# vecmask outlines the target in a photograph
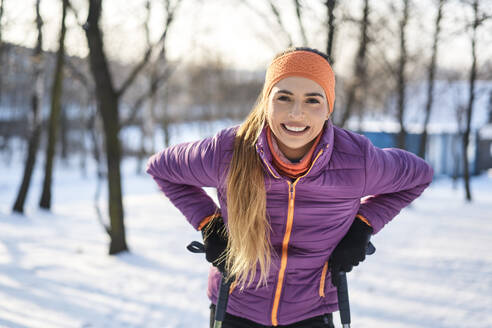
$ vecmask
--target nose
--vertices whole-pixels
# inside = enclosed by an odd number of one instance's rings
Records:
[[[302,109],[302,105],[300,102],[296,101],[291,108],[288,115],[290,119],[299,119],[303,118],[304,114],[303,107]]]

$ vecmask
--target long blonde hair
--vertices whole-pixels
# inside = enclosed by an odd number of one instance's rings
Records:
[[[246,286],[250,286],[255,276],[258,264],[260,269],[260,278],[256,287],[266,283],[271,263],[270,225],[267,219],[266,206],[266,192],[264,184],[264,175],[261,161],[256,150],[256,142],[266,121],[266,100],[260,95],[255,106],[236,133],[234,150],[227,178],[227,194],[228,232],[229,236],[226,257],[226,267],[230,277],[235,277],[237,285],[242,289]]]
[[[240,289],[251,285],[255,277],[258,265],[260,270],[260,276],[256,288],[262,285],[266,285],[271,263],[271,255],[275,254],[272,250],[270,240],[271,227],[268,220],[266,209],[266,193],[264,181],[264,172],[260,158],[256,150],[256,142],[267,120],[267,106],[268,96],[261,92],[255,105],[246,119],[240,126],[236,134],[233,154],[227,178],[228,243],[225,255],[228,278],[234,277]],[[329,61],[328,56],[312,48],[300,47],[298,48],[290,48],[274,57],[276,58],[287,53],[298,50],[306,50],[318,54]]]

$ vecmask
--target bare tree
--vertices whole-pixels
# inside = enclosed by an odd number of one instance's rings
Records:
[[[370,25],[369,16],[370,11],[369,0],[364,0],[363,16],[359,23],[360,25],[360,34],[359,45],[355,60],[354,73],[353,77],[346,90],[345,106],[339,126],[344,126],[352,114],[353,108],[357,105],[361,108],[363,107],[361,93],[363,88],[365,87],[367,75],[367,51],[369,43],[368,30]]]
[[[166,4],[165,8],[167,17],[163,34],[161,38],[162,42],[162,46],[157,62],[163,64],[164,70],[161,74],[157,74],[158,70],[153,70],[154,74],[152,76],[150,92],[151,90],[151,98],[154,98],[153,105],[156,101],[157,91],[159,87],[163,85],[163,91],[161,94],[162,99],[161,110],[161,118],[160,123],[164,136],[164,145],[169,147],[170,139],[169,124],[170,122],[168,110],[169,110],[169,85],[168,81],[172,74],[177,68],[180,63],[175,63],[174,66],[169,65],[166,54],[167,52],[166,43],[165,43],[167,34],[176,13],[176,11],[182,0],[178,0],[173,8],[170,7],[169,0],[166,0]],[[153,107],[152,112],[153,114]]]
[[[4,0],[0,0],[0,50],[3,45],[3,37],[2,33],[3,27],[3,23],[4,5]]]
[[[492,88],[489,93],[489,97],[488,112],[488,118],[487,122],[488,124],[492,124]]]
[[[62,0],[62,14],[59,41],[52,87],[51,94],[51,109],[48,128],[48,138],[45,161],[45,172],[42,193],[40,198],[39,207],[46,209],[50,209],[51,205],[51,189],[55,150],[57,142],[58,127],[60,119],[61,105],[61,101],[63,89],[63,72],[65,53],[65,44],[66,26],[65,22],[68,5],[68,0]]]
[[[431,112],[433,103],[435,75],[439,41],[441,26],[441,22],[443,14],[443,7],[447,0],[439,0],[437,13],[435,23],[435,28],[433,38],[432,54],[428,70],[427,89],[427,100],[425,110],[425,116],[422,135],[421,137],[419,149],[419,155],[421,158],[425,158],[427,142],[427,126],[429,122]]]
[[[104,164],[100,154],[102,146],[102,142],[99,142],[98,135],[102,135],[102,131],[98,131],[93,123],[98,118],[97,109],[95,105],[95,90],[92,79],[90,79],[90,69],[86,66],[88,63],[85,59],[81,61],[76,57],[65,56],[64,64],[65,66],[65,74],[75,82],[82,86],[83,90],[77,89],[77,93],[82,95],[79,107],[87,109],[80,112],[80,119],[81,133],[80,140],[82,140],[82,144],[80,160],[80,167],[83,176],[87,176],[87,156],[90,152],[87,150],[91,147],[85,145],[86,135],[92,140],[92,153],[93,157],[96,162],[96,168],[99,186],[104,178]],[[77,22],[79,26],[83,26],[82,19],[79,18],[79,14],[69,0],[68,8]],[[61,111],[62,115],[65,111]]]
[[[3,33],[2,35],[3,28],[3,24],[4,4],[4,0],[0,0],[0,103],[1,105],[2,93],[2,85],[3,87],[2,79],[3,73],[4,75],[3,68],[3,50],[4,46],[3,41]]]
[[[463,136],[463,155],[464,173],[465,195],[467,201],[471,203],[472,197],[470,183],[469,161],[467,153],[467,149],[470,141],[471,123],[473,107],[475,99],[475,87],[477,76],[477,41],[478,43],[477,33],[478,29],[483,25],[485,21],[491,18],[490,14],[488,15],[481,10],[479,0],[474,0],[472,1],[464,1],[464,3],[472,7],[473,13],[473,20],[468,28],[471,28],[471,33],[470,37],[472,64],[469,73],[469,97],[466,109],[466,127]]]
[[[164,146],[167,147],[170,145],[170,131],[169,127],[170,123],[169,112],[169,94],[170,94],[169,90],[170,88],[168,84],[166,84],[163,89],[162,95],[162,99],[161,112],[162,112],[161,125],[163,133],[163,136]]]
[[[133,69],[127,78],[118,89],[115,88],[103,45],[102,31],[99,25],[102,9],[102,0],[89,0],[89,10],[87,20],[84,27],[89,47],[89,58],[91,70],[96,86],[96,94],[98,111],[102,118],[104,128],[109,194],[109,214],[111,227],[109,233],[111,239],[109,253],[114,254],[128,250],[125,235],[121,182],[120,164],[121,158],[121,147],[119,137],[120,124],[119,119],[119,103],[121,98],[148,62],[152,54],[152,47],[148,48],[142,59]]]
[[[123,206],[122,202],[121,179],[120,166],[121,152],[118,134],[119,130],[118,105],[119,99],[118,91],[114,88],[105,52],[104,53],[102,33],[99,27],[99,22],[102,10],[102,0],[89,0],[89,9],[87,21],[85,28],[86,35],[90,51],[89,56],[92,74],[93,74],[96,86],[96,94],[98,105],[98,109],[103,119],[106,143],[106,154],[108,171],[109,197],[109,212],[111,228],[108,232],[111,239],[109,254],[115,254],[128,249],[125,236]]]
[[[42,75],[43,67],[43,52],[42,48],[43,40],[43,36],[42,32],[43,22],[40,12],[40,8],[41,0],[36,0],[36,18],[35,22],[37,27],[37,42],[33,52],[32,60],[33,68],[33,87],[31,97],[31,116],[30,129],[31,129],[28,141],[28,149],[22,182],[21,183],[16,200],[13,207],[13,211],[20,213],[23,213],[24,209],[24,205],[31,181],[32,173],[34,169],[41,131],[41,125],[40,110],[42,103],[42,96],[44,93],[44,88]]]
[[[275,28],[270,21],[270,15],[263,12],[263,11],[259,10],[253,5],[248,1],[242,1],[240,2],[250,10],[255,13],[258,17],[262,18],[266,25],[270,28],[274,29],[287,40],[286,45],[288,47],[292,47],[294,43],[291,35],[287,29],[282,19],[279,7],[275,4],[273,0],[268,0],[268,5],[270,12],[274,16],[275,20]]]
[[[87,131],[92,146],[91,148],[93,158],[96,164],[96,173],[97,179],[96,188],[93,200],[94,200],[94,208],[97,214],[97,219],[109,236],[111,233],[111,228],[105,222],[99,205],[101,192],[103,186],[106,173],[106,168],[104,164],[103,151],[103,141],[102,139],[103,129],[100,115],[98,115],[97,108],[93,104],[95,89],[92,85],[90,80],[83,71],[72,62],[70,58],[66,58],[66,66],[71,75],[82,85],[86,95],[84,98],[86,100],[82,107],[88,109],[83,113],[87,115],[82,117],[84,129],[82,129],[82,134],[81,138],[84,139]],[[86,174],[86,163],[85,156],[82,156],[81,159],[81,166],[84,177]],[[82,149],[85,155],[86,151],[85,146]]]
[[[307,46],[309,45],[305,30],[304,25],[302,19],[302,11],[301,4],[299,0],[293,0],[296,10],[296,14],[298,21],[299,26],[303,44],[303,46]]]
[[[334,63],[333,47],[334,43],[336,27],[334,11],[337,4],[336,0],[325,0],[325,4],[327,11],[327,38],[326,53],[330,58],[332,62],[333,65]]]
[[[454,115],[456,122],[456,136],[452,136],[450,148],[452,156],[452,164],[453,170],[452,175],[453,185],[453,189],[456,189],[458,184],[458,179],[462,170],[463,158],[462,148],[463,135],[466,128],[466,121],[465,117],[466,113],[466,106],[463,101],[463,89],[460,82],[463,80],[462,71],[450,70],[445,72],[445,74],[447,81],[445,88],[451,91],[452,102],[454,107]]]
[[[121,123],[121,127],[129,123],[136,118],[137,114],[147,101],[142,117],[141,149],[138,156],[137,172],[141,172],[141,169],[144,157],[154,152],[154,139],[153,137],[155,121],[155,109],[157,102],[157,94],[159,90],[167,81],[176,68],[177,64],[172,66],[168,63],[166,43],[168,33],[182,0],[176,0],[173,5],[170,0],[164,0],[164,5],[165,17],[164,28],[158,42],[154,47],[160,47],[158,55],[153,58],[149,64],[149,82],[148,87],[143,94],[139,96],[135,102],[128,118]],[[148,47],[152,47],[150,40],[149,17],[151,9],[151,1],[146,1],[147,15],[145,28]],[[167,126],[163,126],[164,132],[167,133]],[[168,120],[163,120],[165,124]]]
[[[397,116],[400,126],[400,130],[397,137],[397,147],[405,150],[406,144],[406,132],[404,122],[404,116],[406,101],[405,97],[406,93],[406,80],[405,71],[408,60],[407,46],[406,41],[406,33],[409,17],[409,12],[410,0],[403,0],[403,10],[399,25],[399,45],[400,43],[399,51],[400,51],[398,63],[397,76]]]

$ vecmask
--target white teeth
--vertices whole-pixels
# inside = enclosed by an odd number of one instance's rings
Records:
[[[285,125],[283,126],[285,126],[287,130],[295,132],[299,132],[304,131],[307,127],[308,126],[302,127],[296,127]]]

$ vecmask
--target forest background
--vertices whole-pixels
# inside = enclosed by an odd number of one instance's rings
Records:
[[[291,46],[309,46],[330,54],[337,79],[334,124],[363,133],[391,133],[391,145],[412,151],[438,167],[437,158],[449,153],[457,163],[452,170],[453,186],[467,204],[474,201],[472,175],[486,175],[492,163],[492,0],[402,0],[398,1],[276,0],[146,0],[130,1],[100,0],[0,0],[0,158],[7,183],[2,184],[4,214],[9,218],[32,218],[38,207],[50,214],[63,197],[54,198],[55,191],[57,172],[71,170],[95,184],[91,216],[100,223],[109,241],[108,254],[115,255],[129,252],[125,228],[124,165],[130,161],[136,176],[143,174],[147,157],[168,145],[212,135],[221,128],[240,123],[252,107],[261,89],[266,67],[275,54]],[[452,137],[456,144],[435,146],[444,134]]]

